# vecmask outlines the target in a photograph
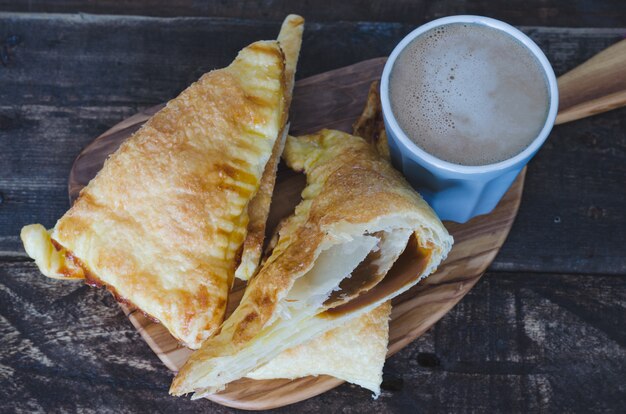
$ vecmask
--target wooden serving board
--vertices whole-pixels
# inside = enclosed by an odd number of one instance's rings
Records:
[[[524,169],[492,214],[477,217],[465,224],[445,223],[446,227],[454,237],[455,244],[447,259],[436,272],[393,301],[388,356],[393,355],[426,331],[456,304],[479,280],[502,246],[516,217],[522,193],[525,173]],[[290,114],[292,135],[312,132],[322,128],[332,128],[351,132],[353,123],[364,107],[370,84],[379,78],[386,58],[377,58],[298,81],[296,85]],[[244,409],[268,409],[291,404],[324,392],[341,384],[340,380],[325,375],[292,380],[257,380],[243,379],[230,384],[224,391],[208,398],[223,405]],[[121,122],[97,138],[83,150],[74,163],[69,180],[70,201],[74,201],[80,191],[98,172],[107,156],[113,152],[153,114],[164,106],[160,105],[143,111]],[[170,370],[178,371],[192,351],[179,345],[163,326],[148,319],[140,312],[121,306],[148,344]],[[280,219],[289,214],[300,200],[300,192],[304,185],[304,177],[280,166],[268,226],[270,233]],[[243,284],[235,284],[229,303],[238,303],[243,291]]]

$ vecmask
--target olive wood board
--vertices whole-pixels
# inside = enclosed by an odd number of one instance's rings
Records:
[[[493,212],[475,218],[464,224],[448,222],[444,223],[456,241],[447,259],[434,274],[426,278],[409,291],[394,299],[390,324],[388,358],[424,333],[456,304],[478,281],[498,252],[505,240],[517,214],[521,198],[526,170],[524,169]],[[377,58],[307,78],[296,82],[290,117],[292,135],[314,132],[322,128],[332,128],[351,132],[353,123],[364,108],[370,84],[379,78],[386,58]],[[289,380],[260,380],[242,379],[229,384],[225,390],[208,398],[229,407],[258,410],[284,406],[312,397],[340,385],[344,381],[328,376],[320,376]],[[76,199],[80,191],[99,171],[108,155],[112,153],[153,114],[164,106],[159,105],[147,109],[119,123],[98,137],[83,150],[74,162],[69,179],[69,192],[71,203]],[[140,312],[121,305],[130,320],[150,347],[170,370],[178,371],[193,351],[179,345],[161,324],[153,322]],[[300,199],[300,192],[304,186],[304,177],[280,165],[268,225],[268,233],[272,232],[279,220],[291,212]],[[243,283],[235,283],[229,299],[228,314],[240,299],[244,287]]]

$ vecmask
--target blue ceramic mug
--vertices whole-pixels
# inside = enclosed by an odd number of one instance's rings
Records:
[[[522,32],[507,24],[487,17],[463,15],[438,19],[421,26],[409,34],[396,46],[385,65],[381,81],[381,99],[383,114],[392,160],[395,166],[401,170],[411,185],[418,190],[442,220],[451,220],[462,224],[475,216],[491,212],[516,178],[518,174],[543,144],[553,127],[558,107],[558,96],[557,81],[553,70],[547,58],[536,44]],[[453,23],[462,23],[486,25],[504,32],[512,36],[528,48],[540,63],[547,79],[549,94],[549,103],[547,116],[543,127],[532,143],[521,152],[509,159],[488,165],[472,166],[455,164],[438,158],[428,153],[414,144],[400,127],[392,111],[389,96],[389,80],[392,68],[399,55],[410,42],[433,28]]]

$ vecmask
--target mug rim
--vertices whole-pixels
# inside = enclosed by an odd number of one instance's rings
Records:
[[[400,41],[393,50],[384,66],[381,79],[380,92],[383,114],[393,133],[410,152],[429,163],[441,169],[459,173],[483,173],[504,170],[515,166],[531,157],[543,144],[547,138],[555,122],[558,110],[558,89],[557,80],[553,69],[544,53],[535,42],[518,29],[502,21],[483,16],[469,15],[456,15],[433,20],[413,30]],[[525,149],[514,156],[505,160],[494,163],[482,165],[462,165],[443,160],[427,152],[414,143],[399,125],[391,108],[389,96],[389,80],[393,66],[399,55],[413,40],[427,31],[437,27],[453,23],[462,23],[481,24],[504,32],[512,36],[523,44],[539,61],[547,79],[550,99],[548,112],[543,127],[534,139]]]

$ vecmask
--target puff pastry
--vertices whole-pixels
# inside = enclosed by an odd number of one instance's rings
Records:
[[[389,334],[389,320],[391,312],[391,305],[389,301],[373,310],[368,312],[301,345],[286,350],[264,365],[247,374],[246,377],[253,379],[294,379],[308,376],[329,375],[360,386],[372,391],[375,399],[380,393],[380,386],[382,382],[382,372],[386,357]],[[389,160],[389,156],[378,90],[378,82],[373,82],[370,88],[364,110],[354,125],[354,134],[363,138],[384,158]],[[270,245],[272,250],[279,235],[275,234]],[[396,257],[390,258],[395,261]]]
[[[320,335],[303,344],[287,350],[283,352],[266,364],[257,368],[246,375],[248,378],[261,380],[282,378],[293,379],[309,376],[329,375],[365,388],[373,392],[376,398],[380,393],[380,385],[382,381],[382,371],[386,356],[389,330],[389,317],[391,310],[390,302],[386,302],[373,310],[353,319],[342,325]]]
[[[244,48],[227,68],[207,73],[156,114],[109,158],[100,172],[82,191],[76,202],[48,233],[42,225],[25,226],[21,235],[26,250],[46,276],[60,278],[85,278],[89,284],[106,286],[119,300],[129,302],[163,324],[172,335],[190,348],[197,348],[218,329],[223,319],[228,295],[249,224],[248,206],[257,193],[273,150],[280,151],[280,137],[284,132],[297,48],[287,58],[277,41],[261,41]]]
[[[366,103],[363,111],[353,126],[354,135],[362,137],[372,144],[382,158],[390,161],[390,156],[387,138],[382,112],[382,105],[380,99],[380,81],[374,81],[370,86]]]
[[[269,213],[279,160],[283,150],[288,125],[286,125],[280,135],[281,139],[276,141],[271,157],[265,168],[258,192],[248,206],[249,221],[240,264],[236,271],[235,276],[242,280],[247,280],[255,274],[261,257],[267,219]],[[296,69],[302,38],[304,19],[297,15],[289,15],[284,21],[278,37],[279,44],[285,55],[285,71],[286,77],[285,94],[286,106],[289,107],[292,97]]]
[[[452,239],[432,210],[404,179],[361,138],[337,131],[323,130],[316,134],[298,138],[288,137],[284,155],[289,167],[306,172],[307,184],[295,213],[281,227],[278,240],[270,257],[250,283],[239,306],[225,322],[219,334],[208,340],[193,354],[174,380],[170,392],[176,396],[194,391],[194,399],[217,392],[233,381],[268,363],[286,350],[302,344],[376,308],[406,290],[433,271],[446,256],[452,245]],[[396,258],[396,265],[389,271]]]

